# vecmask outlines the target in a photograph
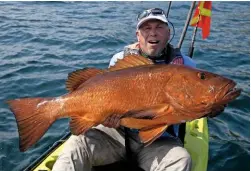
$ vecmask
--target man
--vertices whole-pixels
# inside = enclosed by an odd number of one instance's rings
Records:
[[[112,117],[107,119],[104,123],[88,131],[85,135],[73,136],[66,142],[64,149],[57,160],[53,168],[54,171],[59,171],[64,170],[68,171],[72,170],[77,171],[87,171],[91,170],[92,166],[107,165],[122,160],[126,158],[125,141],[125,134],[123,128],[118,128],[119,124],[119,119],[115,117]],[[129,46],[125,47],[124,51],[114,55],[110,62],[110,66],[115,65],[116,61],[129,54],[138,54],[150,58],[155,64],[164,63],[168,64],[172,63],[189,65],[195,67],[194,62],[188,57],[182,55],[178,49],[174,49],[168,42],[170,38],[170,31],[167,18],[162,10],[156,8],[143,11],[138,17],[138,21],[136,33],[138,42]],[[178,138],[178,125],[174,125],[172,130],[162,136],[147,147],[143,147],[143,145],[140,141],[136,130],[131,130],[127,131],[131,153],[137,156],[138,166],[147,171],[162,171],[166,170],[171,171],[187,171],[191,170],[191,158],[190,156]]]

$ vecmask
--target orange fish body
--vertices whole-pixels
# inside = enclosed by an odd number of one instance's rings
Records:
[[[76,112],[75,110],[83,112],[81,115],[84,115],[94,122],[101,123],[105,120],[105,118],[113,114],[119,114],[123,115],[127,112],[133,110],[141,110],[148,107],[162,103],[166,100],[166,96],[162,93],[166,85],[168,77],[164,78],[165,75],[161,72],[157,71],[153,71],[155,66],[153,65],[146,67],[130,68],[126,70],[122,70],[114,72],[109,72],[95,76],[94,78],[91,78],[78,89],[65,96],[64,98],[68,99],[65,103],[67,109],[66,113],[70,116]],[[136,71],[137,75],[134,75]],[[72,107],[77,106],[79,107]]]
[[[78,135],[86,131],[92,127],[102,123],[109,117],[113,115],[121,115],[121,125],[126,127],[139,129],[139,135],[142,142],[149,144],[161,135],[166,129],[168,125],[180,123],[200,118],[210,113],[213,109],[226,104],[240,95],[241,90],[237,89],[233,89],[236,85],[233,81],[218,75],[184,66],[178,65],[153,65],[151,61],[141,56],[127,56],[122,60],[118,61],[116,65],[107,70],[100,70],[94,68],[79,70],[70,74],[66,84],[69,94],[54,98],[27,98],[8,101],[11,109],[15,115],[17,121],[20,138],[20,150],[24,151],[38,141],[56,119],[64,117],[71,117],[70,125],[72,134]]]

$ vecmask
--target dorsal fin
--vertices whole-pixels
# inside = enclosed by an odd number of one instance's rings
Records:
[[[118,60],[115,64],[115,65],[110,67],[109,70],[109,71],[113,71],[127,68],[139,66],[145,65],[154,64],[151,60],[139,55],[129,55],[127,56],[126,56],[122,59],[118,59]]]
[[[103,70],[95,68],[82,68],[84,69],[80,69],[75,71],[68,74],[68,78],[66,82],[66,89],[71,92],[72,91],[76,90],[82,83],[86,81],[90,78],[97,75],[98,74],[100,74],[104,72]]]

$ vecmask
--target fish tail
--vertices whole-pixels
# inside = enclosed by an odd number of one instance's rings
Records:
[[[21,152],[25,151],[31,146],[37,142],[45,133],[53,122],[56,120],[59,115],[59,109],[61,108],[56,105],[60,105],[58,101],[56,104],[54,99],[53,101],[53,98],[24,98],[22,99],[16,99],[7,101],[8,104],[11,110],[14,114],[15,116],[18,128],[19,136],[19,147]]]

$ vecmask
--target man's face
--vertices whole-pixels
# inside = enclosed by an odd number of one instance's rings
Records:
[[[158,20],[150,20],[146,22],[136,31],[137,38],[140,46],[140,49],[146,54],[152,56],[156,56],[160,54],[165,47],[167,41],[169,40],[170,36],[170,32],[168,27],[167,24],[162,22]]]

